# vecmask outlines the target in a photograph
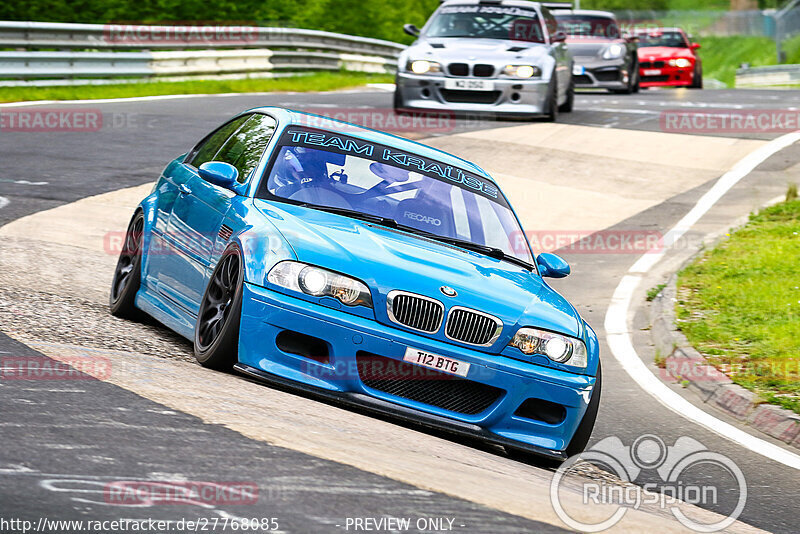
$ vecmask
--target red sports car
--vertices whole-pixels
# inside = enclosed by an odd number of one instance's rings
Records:
[[[640,87],[665,86],[686,86],[692,88],[703,88],[701,60],[695,52],[700,48],[700,44],[691,42],[683,30],[676,28],[658,28],[654,29],[640,29],[633,32],[639,39],[638,55],[640,74]]]

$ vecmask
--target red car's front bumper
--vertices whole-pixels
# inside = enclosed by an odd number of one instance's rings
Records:
[[[660,68],[640,68],[640,87],[667,86],[691,86],[694,80],[694,65],[687,67],[679,67],[667,66]]]

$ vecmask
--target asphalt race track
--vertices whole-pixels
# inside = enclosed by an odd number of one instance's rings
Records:
[[[136,370],[147,354],[159,361],[146,381],[133,370],[112,380],[48,381],[0,380],[0,425],[4,444],[0,453],[0,516],[59,519],[145,517],[170,519],[198,517],[275,517],[284,532],[346,532],[347,517],[451,518],[451,530],[466,532],[561,532],[551,510],[537,509],[547,495],[515,496],[512,480],[529,478],[536,488],[546,488],[551,471],[511,460],[495,449],[352,412],[256,384],[232,375],[203,373],[190,359],[191,346],[157,325],[126,325],[108,316],[102,303],[114,258],[76,255],[70,229],[101,217],[90,197],[111,193],[107,217],[125,222],[130,214],[114,193],[151,183],[169,159],[187,150],[197,139],[232,114],[257,105],[276,105],[325,113],[381,111],[374,116],[388,122],[391,93],[378,89],[327,93],[210,96],[0,107],[0,113],[25,109],[85,109],[103,114],[102,129],[84,132],[0,132],[0,356],[24,357],[96,349]],[[664,133],[665,113],[699,110],[799,110],[800,91],[652,90],[629,96],[579,92],[574,113],[560,115],[557,126],[467,117],[412,136],[478,162],[499,178],[528,229],[563,230],[557,223],[574,216],[573,230],[640,230],[663,232],[672,227],[737,159],[785,132],[711,131]],[[600,336],[604,370],[603,400],[592,444],[612,435],[629,444],[642,435],[655,434],[669,445],[685,435],[732,459],[744,473],[749,491],[737,530],[797,531],[796,503],[800,497],[799,472],[745,448],[666,409],[636,384],[613,358],[604,339],[604,320],[614,289],[639,255],[611,253],[582,254],[563,250],[574,274],[552,284],[575,305]],[[783,194],[789,181],[800,182],[800,143],[772,155],[744,178],[687,233],[684,246],[670,251],[639,287],[632,325],[636,350],[653,367],[643,292],[663,281],[708,237],[723,232],[747,213]],[[103,486],[113,480],[164,480],[253,481],[260,489],[259,507],[180,505],[176,506],[120,507],[104,497]],[[710,510],[727,515],[738,497],[735,487],[724,487]],[[687,475],[695,483],[714,479],[720,474],[703,467]],[[672,388],[723,421],[729,420],[673,383]],[[637,517],[639,529],[667,518],[652,511]],[[224,398],[224,391],[232,392],[224,407],[207,405],[204,400]],[[636,484],[659,483],[656,473],[643,473]],[[64,229],[38,227],[61,219]],[[418,464],[392,455],[429,459]]]

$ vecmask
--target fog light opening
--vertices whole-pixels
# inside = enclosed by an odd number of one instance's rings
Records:
[[[431,94],[430,90],[426,88],[421,91],[421,96],[424,98],[430,98]]]
[[[328,344],[321,339],[294,331],[284,330],[277,335],[276,340],[276,345],[278,349],[286,353],[291,354],[298,355],[327,365],[330,361]]]
[[[521,100],[521,96],[520,93],[516,93],[516,92],[511,94],[510,99],[512,102],[517,103]]]
[[[523,402],[513,415],[550,424],[559,424],[564,421],[566,414],[565,406],[541,399],[529,398]]]

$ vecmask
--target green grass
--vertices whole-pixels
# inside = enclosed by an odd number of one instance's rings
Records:
[[[734,369],[730,374],[733,381],[758,393],[764,400],[800,412],[800,199],[774,206],[750,217],[749,223],[715,248],[705,253],[679,274],[677,313],[680,328],[695,347],[707,356],[710,362],[725,370]]]
[[[0,87],[0,102],[9,102],[39,100],[69,100],[114,98],[182,94],[202,94],[294,91],[300,92],[321,91],[341,89],[363,85],[367,83],[393,83],[393,76],[389,75],[340,72],[322,72],[308,75],[269,79],[218,80],[203,80],[179,82],[127,83],[108,85],[92,85],[53,87]]]
[[[651,288],[647,291],[646,300],[649,302],[654,300],[661,292],[667,285],[663,283]]]
[[[736,69],[743,63],[749,63],[752,67],[773,65],[777,64],[775,41],[766,37],[748,37],[742,36],[714,37],[708,36],[696,39],[703,47],[698,51],[703,63],[703,72],[704,78],[713,78],[723,82],[730,87],[734,86]],[[796,36],[784,42],[784,47],[787,57],[787,63],[800,63],[800,36]]]

